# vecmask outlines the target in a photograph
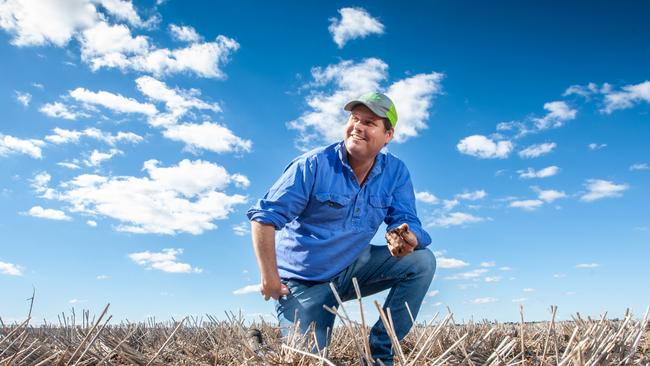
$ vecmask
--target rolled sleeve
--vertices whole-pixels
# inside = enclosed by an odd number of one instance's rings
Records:
[[[274,225],[278,231],[301,214],[306,206],[313,186],[314,178],[312,162],[304,158],[300,158],[291,162],[287,167],[280,178],[276,181],[267,194],[252,207],[247,212],[248,219],[257,221],[261,223]]]

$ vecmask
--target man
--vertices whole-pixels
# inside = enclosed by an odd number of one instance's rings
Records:
[[[435,256],[426,247],[431,241],[416,215],[414,191],[407,168],[397,157],[380,150],[393,139],[397,116],[395,106],[385,94],[373,92],[346,103],[344,109],[351,112],[345,128],[343,141],[313,150],[294,159],[264,197],[246,213],[252,225],[252,240],[261,274],[261,292],[265,299],[274,299],[281,329],[285,335],[296,320],[300,320],[300,330],[305,333],[313,323],[319,348],[327,345],[335,317],[324,309],[322,305],[335,306],[337,302],[329,286],[331,281],[344,301],[357,297],[351,280],[356,276],[363,297],[389,289],[384,308],[390,308],[394,326],[398,339],[405,337],[412,325],[405,302],[416,317],[435,272]],[[392,366],[393,356],[390,340],[382,323],[379,319],[372,329],[369,341],[373,358]],[[374,246],[369,244],[382,222],[387,224],[387,246]]]

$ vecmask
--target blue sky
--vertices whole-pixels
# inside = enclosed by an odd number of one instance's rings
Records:
[[[307,6],[298,2],[208,3],[204,2],[93,0],[6,1],[0,4],[0,66],[1,70],[0,185],[0,316],[6,320],[21,320],[29,309],[26,300],[36,288],[35,318],[51,321],[72,307],[99,311],[109,301],[115,319],[137,320],[241,310],[251,318],[272,314],[272,304],[264,302],[253,288],[260,282],[244,211],[270,187],[289,161],[303,150],[338,140],[345,120],[344,101],[373,88],[385,91],[395,100],[400,120],[389,150],[406,162],[415,184],[419,217],[432,237],[439,267],[419,319],[424,320],[449,306],[457,319],[517,320],[519,303],[524,305],[528,319],[547,319],[549,305],[558,304],[560,319],[575,313],[621,315],[627,307],[639,315],[650,305],[647,259],[650,254],[650,156],[647,144],[650,137],[650,64],[648,6],[637,2],[542,3],[424,2],[406,6],[391,2],[328,2]],[[373,242],[381,245],[383,227]]]

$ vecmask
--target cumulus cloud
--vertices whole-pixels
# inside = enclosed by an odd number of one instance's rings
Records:
[[[647,163],[638,163],[630,166],[629,169],[631,171],[637,171],[646,170],[650,169],[650,168]]]
[[[201,160],[191,161],[186,159],[171,167],[160,167],[157,160],[149,160],[144,163],[143,170],[147,172],[148,177],[119,176],[115,177],[87,174],[80,175],[69,181],[61,184],[62,190],[56,193],[56,199],[71,204],[70,211],[92,215],[108,217],[119,221],[118,232],[173,234],[184,232],[196,235],[216,228],[214,221],[226,219],[236,206],[247,202],[246,197],[238,194],[229,195],[223,192],[230,184],[236,183],[235,179],[221,166]]]
[[[124,25],[111,25],[102,21],[82,31],[80,36],[81,50],[81,59],[85,62],[89,64],[91,69],[95,71],[103,67],[110,67],[125,68],[130,65],[130,57],[147,53],[149,49],[149,43],[146,37],[142,36],[133,37],[129,28]]]
[[[152,116],[156,114],[157,110],[154,105],[147,103],[141,103],[132,98],[128,98],[121,95],[108,92],[105,91],[93,92],[83,88],[78,88],[69,92],[72,98],[83,103],[102,106],[112,111],[122,113],[140,113],[148,116]]]
[[[454,275],[445,277],[446,280],[464,280],[477,278],[488,272],[488,269],[484,268],[480,268],[465,272],[459,273]]]
[[[69,130],[56,127],[52,130],[53,134],[45,137],[44,139],[53,144],[58,144],[75,143],[79,141],[81,137],[87,137],[104,142],[112,146],[120,142],[138,143],[143,141],[142,137],[134,133],[120,131],[114,134],[100,130],[96,128],[87,128],[83,130]]]
[[[455,197],[459,199],[468,200],[473,201],[482,199],[486,197],[487,193],[483,190],[476,190],[478,191],[470,192],[466,192],[461,194],[457,194]]]
[[[8,135],[4,135],[0,133],[0,157],[12,154],[25,154],[37,159],[42,159],[42,152],[41,147],[46,143],[41,140],[33,139],[22,139]]]
[[[31,100],[32,96],[30,93],[26,92],[15,91],[15,97],[17,101],[21,104],[26,107],[28,107]]]
[[[581,269],[590,269],[600,267],[600,264],[596,263],[583,263],[575,266],[576,268]]]
[[[241,138],[237,136],[229,129],[216,123],[205,122],[201,124],[183,124],[171,126],[163,132],[163,135],[171,140],[180,141],[186,144],[186,148],[190,151],[195,151],[199,149],[203,149],[219,153],[230,152],[249,152],[252,146],[252,142]]]
[[[556,143],[544,143],[532,145],[519,152],[519,156],[522,158],[535,158],[549,153],[557,146]]]
[[[426,227],[436,227],[447,228],[451,226],[460,226],[468,224],[482,222],[487,218],[479,217],[467,213],[457,212],[450,212],[442,215],[438,217],[434,217],[431,221],[426,224]]]
[[[11,263],[0,261],[0,274],[15,276],[22,276],[23,274],[23,268],[20,266]]]
[[[234,295],[242,295],[255,293],[260,294],[261,284],[255,284],[253,285],[248,285],[238,289],[234,291],[233,292]]]
[[[35,46],[49,44],[60,46],[65,46],[77,31],[90,26],[97,21],[98,15],[95,7],[88,0],[51,0],[47,1],[37,0],[8,0],[0,3],[0,26],[13,36],[11,43],[17,46]]]
[[[438,198],[434,195],[426,191],[422,192],[416,192],[415,194],[416,200],[425,203],[431,204],[433,205],[438,203]]]
[[[500,276],[486,276],[484,279],[485,282],[492,283],[500,282],[502,279],[502,277]]]
[[[163,82],[149,76],[143,76],[136,79],[136,84],[139,91],[152,100],[157,102],[161,102],[165,104],[166,112],[155,115],[150,118],[150,123],[154,126],[166,126],[174,124],[191,109],[208,110],[215,112],[220,112],[222,108],[216,103],[209,103],[197,98],[201,94],[197,89],[185,90],[170,87]]]
[[[101,163],[112,158],[113,156],[124,153],[121,151],[116,149],[112,149],[107,152],[101,152],[95,149],[91,153],[88,158],[84,162],[87,166],[92,167],[100,167]]]
[[[88,226],[93,227],[97,227],[97,222],[93,220],[87,220],[86,223]]]
[[[544,109],[548,111],[547,115],[541,118],[534,119],[535,127],[539,130],[543,130],[551,128],[561,127],[566,122],[576,118],[577,110],[570,108],[565,101],[555,101],[544,104]]]
[[[488,268],[496,266],[496,263],[494,261],[491,261],[487,262],[481,262],[480,265],[481,267]]]
[[[604,144],[590,143],[588,146],[591,151],[602,149],[607,147],[607,144]]]
[[[398,121],[394,137],[394,142],[405,142],[408,138],[416,136],[418,132],[426,127],[425,121],[429,118],[428,110],[432,106],[433,97],[441,92],[441,82],[443,75],[438,73],[420,74],[395,82],[386,89],[381,88],[380,84],[387,79],[387,64],[377,58],[369,58],[357,63],[347,60],[322,68],[316,67],[311,70],[313,81],[304,87],[311,92],[305,101],[309,109],[297,119],[289,122],[288,127],[299,131],[300,135],[298,143],[300,148],[307,149],[319,141],[331,142],[340,140],[344,126],[347,120],[347,113],[343,108],[347,102],[365,92],[376,90],[387,90],[386,93],[395,103],[398,115]]]
[[[137,13],[131,1],[119,0],[93,0],[100,4],[109,14],[113,15],[117,19],[126,21],[134,26],[143,26],[147,23],[143,21]]]
[[[622,196],[623,192],[629,188],[628,184],[617,184],[613,182],[605,180],[597,179],[588,179],[586,183],[584,184],[588,191],[579,198],[585,202],[591,202],[600,199],[605,198],[618,197]]]
[[[169,30],[173,38],[179,41],[194,43],[201,41],[201,37],[192,26],[181,26],[170,23]]]
[[[33,206],[29,211],[24,213],[26,215],[39,218],[55,220],[61,220],[68,221],[72,219],[63,212],[64,211],[53,209],[46,209],[40,206]]]
[[[567,196],[563,191],[551,190],[538,190],[538,198],[543,201],[549,203],[551,203],[558,199],[567,197]]]
[[[632,108],[636,104],[643,101],[650,102],[650,81],[646,81],[641,83],[632,85],[626,85],[622,87],[620,91],[611,91],[604,93],[604,108],[600,111],[609,115],[616,110]]]
[[[515,208],[519,208],[530,211],[534,210],[538,208],[543,205],[544,202],[540,200],[518,200],[516,201],[512,201],[509,206]]]
[[[542,178],[550,177],[555,175],[559,172],[560,168],[556,166],[550,166],[536,171],[532,168],[527,168],[527,170],[518,170],[519,177],[523,179]]]
[[[606,89],[600,89],[596,83],[590,82],[587,86],[579,85],[572,85],[565,90],[562,96],[578,95],[585,98],[588,98],[597,93],[601,93],[601,90],[605,91]]]
[[[457,145],[458,151],[464,154],[484,159],[507,158],[513,148],[512,142],[505,140],[499,141],[495,141],[483,135],[474,135],[463,138]]]
[[[493,297],[484,297],[480,298],[477,298],[470,301],[470,303],[475,304],[486,304],[493,303],[498,301],[498,299]]]
[[[39,111],[51,117],[60,118],[71,120],[75,120],[80,117],[86,117],[88,114],[78,112],[70,109],[68,105],[58,102],[52,103],[47,103],[40,108]]]
[[[433,253],[436,257],[436,262],[437,268],[444,269],[450,269],[466,267],[470,264],[460,259],[446,257],[444,252],[437,251]]]
[[[232,226],[233,232],[235,235],[240,236],[245,236],[249,234],[250,232],[250,223],[245,221],[238,224]]]
[[[434,297],[438,295],[439,294],[439,290],[431,290],[433,291],[429,291],[426,295],[428,297]]]
[[[152,252],[148,251],[132,253],[127,256],[137,264],[144,267],[149,270],[154,269],[169,273],[201,273],[202,269],[190,265],[190,264],[177,261],[177,257],[183,253],[183,249],[166,248],[159,252]]]
[[[341,17],[340,19],[334,18],[330,18],[330,25],[328,29],[338,47],[342,48],[348,41],[353,39],[364,38],[371,34],[384,34],[384,26],[377,19],[372,17],[365,9],[359,8],[342,8],[338,10]]]

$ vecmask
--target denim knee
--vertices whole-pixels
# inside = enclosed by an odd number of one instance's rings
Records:
[[[425,249],[416,250],[407,257],[412,257],[413,264],[411,266],[413,272],[420,275],[432,278],[435,272],[436,268],[436,260],[435,256],[431,250]]]

